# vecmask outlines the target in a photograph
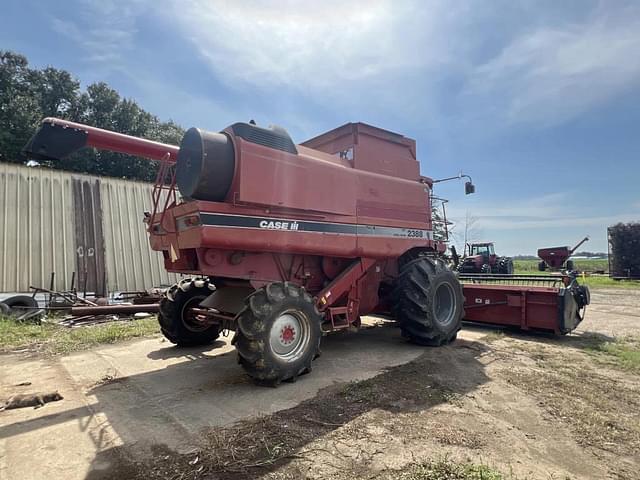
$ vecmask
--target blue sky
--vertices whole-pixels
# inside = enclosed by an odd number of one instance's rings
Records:
[[[477,217],[476,236],[496,241],[498,250],[507,254],[534,253],[538,247],[569,244],[589,234],[588,250],[606,250],[606,226],[618,221],[640,221],[640,2],[634,1],[417,1],[277,1],[133,0],[67,1],[3,0],[0,48],[24,53],[35,66],[51,65],[72,71],[84,84],[103,80],[161,118],[216,131],[235,121],[254,119],[260,124],[278,124],[287,128],[297,143],[348,121],[363,121],[416,138],[422,173],[435,178],[454,175],[461,170],[473,177],[478,194],[464,197],[462,183],[438,184],[436,194],[449,198],[449,215],[461,225],[467,216]]]

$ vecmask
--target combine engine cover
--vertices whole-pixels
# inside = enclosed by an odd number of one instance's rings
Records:
[[[212,249],[315,255],[346,258],[367,257],[380,259],[399,256],[416,246],[442,252],[445,245],[433,241],[429,196],[431,179],[420,176],[414,141],[400,135],[360,123],[346,125],[296,146],[285,130],[279,127],[262,128],[248,123],[236,123],[220,133],[212,133],[193,128],[187,131],[181,143],[176,166],[176,183],[183,200],[150,218],[151,245],[155,249],[165,251],[167,269],[178,272],[198,272],[215,275],[219,257]]]

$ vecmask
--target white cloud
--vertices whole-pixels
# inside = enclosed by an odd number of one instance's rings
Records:
[[[283,98],[273,97],[292,118],[301,115],[298,106],[287,104],[291,91],[305,94],[330,108],[388,119],[410,118],[446,140],[453,130],[464,130],[473,136],[477,131],[523,123],[535,126],[558,125],[640,85],[640,7],[637,3],[603,2],[591,12],[574,12],[567,9],[520,5],[504,7],[476,2],[447,2],[443,0],[372,1],[352,0],[299,1],[287,0],[233,2],[209,0],[168,0],[159,4],[146,0],[133,0],[129,2],[83,0],[79,21],[57,18],[52,20],[54,28],[84,48],[85,58],[102,70],[138,70],[146,68],[127,60],[127,51],[137,49],[137,23],[150,21],[149,9],[175,27],[169,34],[188,40],[194,49],[183,53],[205,63],[216,78],[234,90],[260,95],[266,91],[271,95],[282,87]]]
[[[640,11],[637,4],[629,8],[617,8],[621,4],[606,2],[592,13],[585,22],[551,28],[545,27],[522,33],[498,55],[487,62],[476,67],[469,79],[464,97],[486,98],[491,101],[495,111],[510,123],[538,123],[546,126],[559,124],[601,104],[631,87],[640,85]]]
[[[144,5],[143,0],[131,0],[127,2],[118,2],[114,0],[102,0],[98,2],[83,0],[79,11],[79,18],[76,22],[63,18],[55,17],[51,19],[52,28],[57,32],[69,38],[85,51],[84,60],[110,69],[122,67],[122,61],[129,48],[133,45],[137,31],[136,24],[137,17],[143,10]]]
[[[572,201],[576,198],[576,192],[559,192],[510,201],[507,206],[503,202],[493,201],[472,204],[466,211],[457,206],[449,207],[448,216],[455,223],[463,223],[467,211],[478,220],[478,227],[494,231],[515,230],[582,227],[601,228],[619,222],[629,222],[640,218],[640,212],[634,212],[632,208],[609,215],[600,215],[586,214],[583,206]]]
[[[447,61],[446,39],[436,33],[453,11],[440,2],[419,3],[382,0],[372,2],[331,0],[322,2],[215,2],[204,0],[194,0],[190,2],[177,2],[169,13],[175,20],[179,31],[192,40],[193,44],[217,75],[229,84],[239,82],[259,87],[286,86],[305,91],[312,89],[333,89],[336,94],[345,87],[344,82],[378,78],[389,73],[399,77],[405,72]]]

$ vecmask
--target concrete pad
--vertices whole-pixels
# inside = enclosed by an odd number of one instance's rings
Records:
[[[141,448],[141,453],[155,443],[165,444],[178,451],[186,451],[198,445],[199,434],[204,427],[229,424],[246,417],[270,413],[295,406],[303,400],[314,397],[320,389],[336,383],[365,379],[376,375],[386,368],[409,362],[421,354],[425,348],[410,344],[401,338],[399,329],[386,325],[354,332],[335,333],[322,339],[322,356],[314,362],[314,371],[293,383],[285,383],[277,388],[258,387],[251,382],[239,365],[229,336],[206,348],[179,349],[160,338],[144,339],[48,359],[24,360],[9,356],[0,357],[3,391],[22,381],[32,381],[28,391],[59,390],[65,399],[38,409],[24,409],[0,412],[0,477],[14,480],[44,477],[72,479],[84,479],[90,468],[107,468],[96,461],[96,454],[117,445],[126,444]],[[470,332],[472,338],[481,333]]]

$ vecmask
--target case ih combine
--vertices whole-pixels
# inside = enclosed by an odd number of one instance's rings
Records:
[[[347,124],[296,146],[284,129],[278,127],[262,128],[250,123],[237,123],[216,134],[193,128],[185,132],[180,148],[56,119],[46,119],[24,150],[34,159],[58,159],[84,146],[105,149],[162,161],[153,193],[153,211],[144,213],[152,248],[163,252],[166,269],[188,276],[168,290],[160,305],[159,323],[166,338],[179,345],[205,344],[214,341],[223,329],[235,330],[233,340],[241,366],[258,382],[276,384],[310,371],[312,360],[319,355],[322,333],[360,325],[360,317],[369,314],[392,315],[398,320],[403,336],[420,345],[443,345],[455,339],[463,316],[464,298],[460,281],[444,260],[445,242],[433,240],[430,196],[433,180],[420,175],[415,140],[361,123]],[[580,297],[565,284],[567,305],[561,314],[557,303],[554,317],[548,320],[550,330],[562,319],[575,323]]]

